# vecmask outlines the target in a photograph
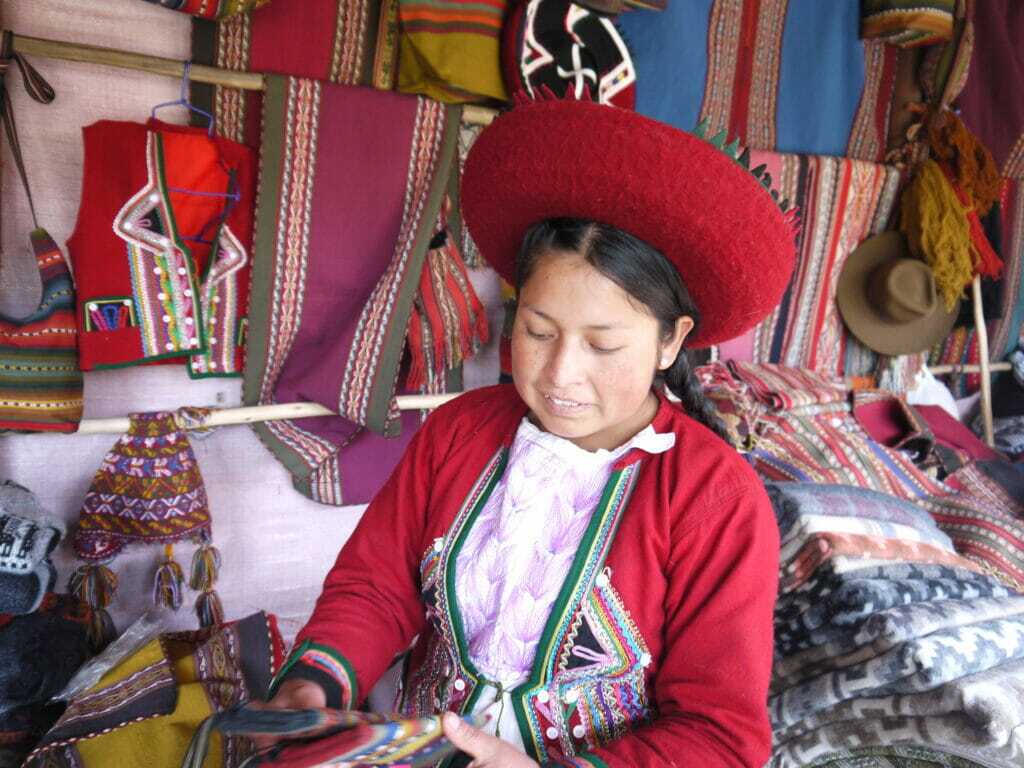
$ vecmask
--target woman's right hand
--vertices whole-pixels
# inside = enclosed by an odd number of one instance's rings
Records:
[[[326,707],[326,694],[322,687],[311,681],[297,678],[285,681],[281,684],[273,698],[266,702],[258,701],[250,701],[247,706],[258,709],[295,709],[318,708]],[[279,739],[275,736],[252,737],[256,748],[261,751],[274,745]]]
[[[264,704],[266,708],[292,709],[321,708],[326,707],[326,694],[321,686],[311,681],[299,678],[293,678],[282,683],[273,698]]]

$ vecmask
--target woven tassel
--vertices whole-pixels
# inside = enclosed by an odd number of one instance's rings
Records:
[[[193,553],[191,572],[189,584],[192,589],[200,591],[210,590],[216,582],[221,564],[221,555],[215,547],[208,543],[204,543]]]
[[[980,217],[985,217],[1001,193],[1002,179],[991,153],[965,125],[955,113],[946,110],[929,124],[928,139],[933,156],[952,171],[952,182],[969,196],[970,206],[975,209]]]
[[[154,578],[154,590],[153,597],[155,605],[165,605],[176,611],[182,603],[182,595],[184,584],[184,574],[182,568],[173,558],[173,546],[169,544],[165,548],[165,560],[156,571]]]
[[[1003,263],[992,247],[984,230],[979,216],[966,192],[959,187],[950,169],[944,165],[940,167],[962,206],[966,209],[966,214],[970,235],[974,268],[975,273],[997,279],[1002,273]]]
[[[901,200],[901,230],[906,236],[911,251],[931,266],[937,287],[943,298],[947,311],[952,311],[966,286],[972,282],[974,271],[973,249],[967,211],[960,202],[955,191],[936,162],[928,160],[922,164],[914,178],[904,191]]]
[[[217,592],[211,589],[207,589],[197,596],[195,604],[195,610],[201,627],[209,627],[219,625],[223,623],[224,617],[223,607]]]
[[[110,604],[118,586],[118,579],[115,573],[104,565],[88,564],[79,567],[70,577],[68,586],[69,592],[82,602],[90,606],[91,610],[88,633],[90,643],[94,651],[98,652],[104,648],[117,636],[116,626],[105,608]]]
[[[110,604],[118,586],[118,579],[116,574],[104,565],[88,564],[79,567],[70,577],[68,586],[69,592],[81,601],[96,609],[104,609]]]

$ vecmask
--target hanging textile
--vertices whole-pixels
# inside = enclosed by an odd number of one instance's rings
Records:
[[[368,502],[391,472],[420,417],[414,413],[399,414],[394,399],[412,305],[455,161],[458,109],[424,99],[293,78],[268,77],[264,108],[259,209],[272,214],[261,217],[256,235],[249,340],[244,391],[246,405],[316,401],[342,416],[289,421],[280,420],[254,425],[259,437],[292,474],[296,488],[312,498],[331,505]]]
[[[880,162],[884,159],[900,49],[877,41],[859,39],[861,0],[822,3],[803,0],[696,0],[672,3],[661,13],[635,12],[620,15],[615,21],[633,54],[637,75],[637,111],[687,131],[706,120],[711,135],[723,129],[751,148],[787,152],[828,155]]]
[[[194,62],[237,71],[276,73],[346,85],[364,85],[387,90],[395,88],[398,59],[398,0],[278,0],[250,14],[239,14],[218,22],[197,22],[193,28],[192,52]],[[193,84],[193,102],[215,115],[217,134],[253,146],[259,146],[262,93],[225,87]]]
[[[467,3],[460,0],[397,0],[400,36],[397,88],[401,92],[422,95],[445,102],[462,103],[486,99],[509,100],[500,66],[500,38],[508,4],[505,0],[492,0],[480,3]]]
[[[85,161],[82,199],[76,228],[67,242],[78,289],[79,354],[83,370],[105,369],[161,360],[187,361],[192,378],[240,374],[243,355],[255,182],[254,153],[236,142],[210,138],[204,129],[171,126],[151,120],[149,124],[103,121],[84,127]]]
[[[78,334],[74,316],[74,286],[64,258],[53,239],[38,222],[16,126],[12,102],[9,96],[6,75],[11,62],[16,62],[23,76],[23,82],[31,98],[42,104],[50,103],[55,96],[53,89],[23,57],[13,52],[12,32],[4,31],[0,43],[0,121],[26,196],[34,227],[29,237],[42,285],[42,294],[37,308],[22,318],[12,318],[0,313],[0,430],[74,432],[81,418],[83,409],[83,382],[77,355]]]
[[[242,620],[206,630],[160,635],[112,667],[94,687],[72,699],[64,713],[25,762],[26,768],[79,768],[144,765],[150,768],[181,768],[192,733],[208,716],[247,701],[265,699],[271,679],[281,664],[284,646],[274,616],[258,612]],[[216,740],[208,764],[233,768],[240,765],[252,750],[250,741],[231,737]]]
[[[797,261],[790,284],[779,305],[753,332],[752,361],[760,363],[773,363],[812,370],[828,375],[861,375],[873,372],[878,358],[862,348],[846,330],[836,306],[837,281],[848,256],[865,239],[884,230],[894,204],[899,175],[895,168],[872,163],[831,157],[781,154],[755,151],[750,154],[752,167],[763,166],[783,198],[787,198],[799,211]],[[908,361],[920,360],[920,356],[906,356]]]
[[[1003,176],[1018,179],[1024,176],[1024,101],[1016,98],[1003,98],[1004,93],[1019,93],[1024,86],[1024,56],[1019,39],[1020,31],[1024,26],[1024,6],[1015,0],[984,0],[973,4],[974,44],[967,81],[956,102],[962,119],[991,151]]]
[[[531,98],[537,98],[540,87],[545,86],[558,96],[569,95],[579,99],[587,92],[592,100],[629,109],[634,109],[636,74],[629,50],[610,18],[567,0],[522,0],[515,4],[505,24],[501,54],[504,74],[509,92],[525,91]]]
[[[158,4],[163,7],[189,14],[206,19],[218,19],[253,10],[262,6],[271,0],[144,0],[148,2]]]
[[[862,11],[861,36],[865,38],[876,38],[893,45],[907,48],[929,46],[950,40],[953,36],[955,0],[916,0],[911,6],[900,0],[863,0]]]

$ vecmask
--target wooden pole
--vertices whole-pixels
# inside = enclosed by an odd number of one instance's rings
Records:
[[[243,407],[224,409],[210,409],[208,418],[198,420],[200,428],[246,424],[283,419],[295,419],[336,415],[334,412],[316,403],[291,403],[286,404]],[[87,419],[80,422],[79,429],[75,434],[102,434],[106,433],[123,434],[130,428],[127,416],[101,419]],[[399,410],[431,410],[457,397],[460,393],[437,395],[410,395],[397,397]],[[204,409],[195,409],[200,413]]]
[[[977,335],[981,373],[981,401],[982,417],[985,441],[990,447],[994,447],[994,438],[993,417],[991,393],[991,367],[989,355],[987,331],[983,311],[980,276],[975,276],[972,283],[973,305],[975,324],[975,330]]]
[[[58,41],[13,34],[13,51],[26,55],[103,65],[135,70],[181,79],[184,74],[184,62],[176,60],[89,45]],[[261,73],[240,72],[197,64],[192,64],[189,79],[198,82],[248,90],[264,90],[264,80]],[[464,105],[462,119],[467,123],[488,125],[497,114],[496,110],[476,105]]]
[[[967,364],[963,365],[947,364],[930,366],[928,370],[937,376],[950,374],[955,375],[964,375],[981,373],[983,369],[981,365]],[[1008,371],[1012,369],[1012,363],[998,362],[992,363],[987,367],[991,372],[1004,371]]]

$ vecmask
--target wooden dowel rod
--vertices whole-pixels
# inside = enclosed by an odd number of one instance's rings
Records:
[[[202,421],[202,427],[213,427],[246,424],[283,419],[295,419],[336,415],[334,412],[316,403],[292,403],[286,404],[243,407],[224,409],[212,409],[208,418]],[[127,416],[101,419],[87,419],[82,421],[76,434],[102,434],[106,433],[121,434],[126,433],[130,425]],[[399,410],[427,410],[435,408],[457,397],[460,393],[437,395],[410,395],[397,397]]]
[[[26,55],[110,66],[162,75],[179,79],[184,76],[184,62],[177,60],[94,46],[13,34],[13,51]],[[192,81],[248,90],[263,90],[264,78],[260,73],[240,72],[197,64],[192,64],[189,77]],[[463,120],[468,123],[483,125],[489,124],[497,114],[496,110],[476,105],[466,105],[463,109]]]
[[[980,276],[975,276],[972,283],[973,305],[975,324],[975,330],[978,341],[979,360],[981,371],[981,408],[985,443],[990,447],[994,447],[994,433],[991,388],[991,377],[987,331],[983,310]]]
[[[976,374],[982,372],[982,366],[973,364],[957,365],[942,364],[944,365],[929,366],[928,368],[935,376],[950,374]],[[991,372],[1008,371],[1012,369],[1012,364],[1003,362],[991,363],[988,367]]]

